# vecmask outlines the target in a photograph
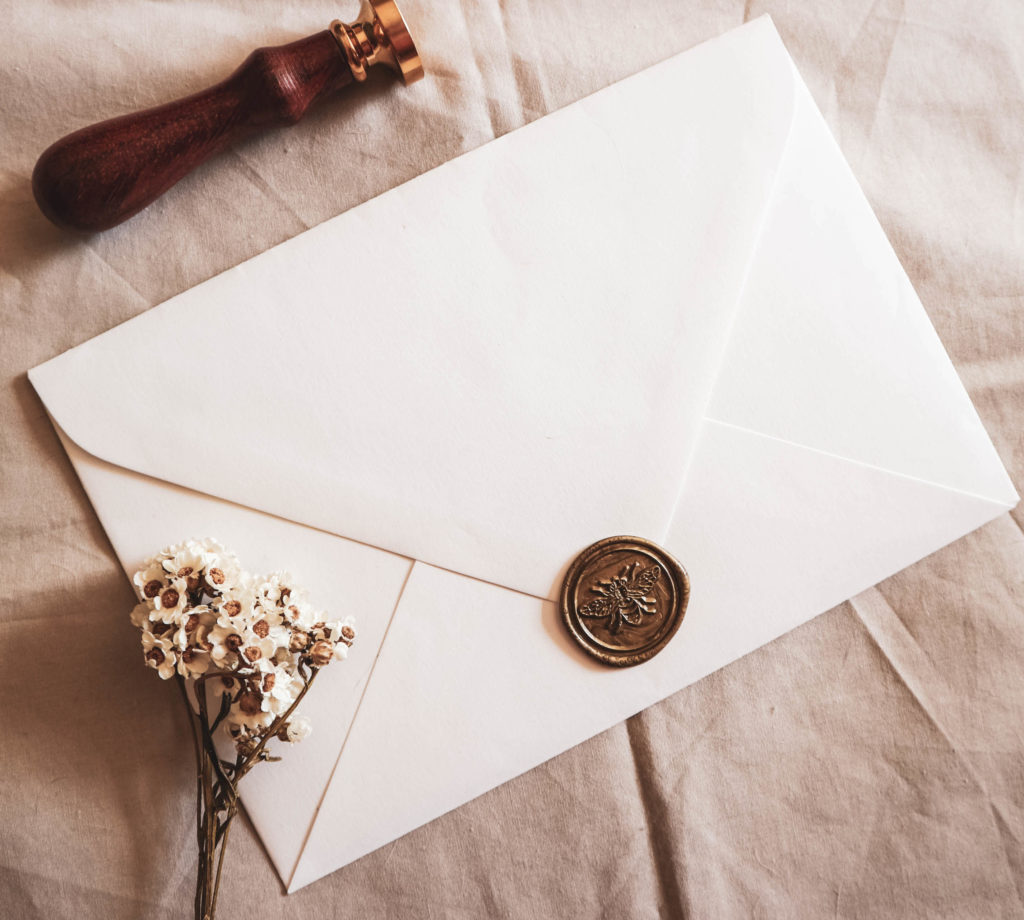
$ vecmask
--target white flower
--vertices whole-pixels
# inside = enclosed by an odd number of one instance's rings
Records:
[[[282,617],[285,622],[308,629],[317,621],[316,611],[306,597],[304,590],[290,584],[287,588],[283,589],[282,596],[277,602]]]
[[[206,647],[208,634],[215,624],[216,618],[211,608],[205,605],[201,605],[190,608],[183,612],[178,622],[178,628],[174,635],[174,643],[179,648],[184,648],[190,644],[195,645],[208,651],[213,650]]]
[[[141,598],[154,599],[166,586],[168,579],[161,563],[152,559],[144,568],[135,573],[133,580]]]
[[[225,720],[229,725],[240,726],[252,730],[268,726],[273,722],[274,714],[262,708],[263,696],[260,691],[248,687],[241,692],[238,700],[232,704]]]
[[[273,670],[272,658],[276,650],[276,646],[270,638],[261,638],[254,633],[248,631],[244,637],[245,643],[238,653],[243,666],[263,672]]]
[[[231,624],[222,626],[220,620],[207,636],[207,641],[212,645],[211,654],[214,660],[219,663],[226,662],[234,662],[236,655],[245,644],[244,627],[237,628]]]
[[[333,660],[344,660],[355,637],[355,631],[350,618],[343,621],[317,622],[310,632],[312,642],[305,654],[306,660],[313,666],[318,668],[326,666]]]
[[[187,587],[183,579],[174,579],[153,598],[155,616],[151,615],[151,619],[160,621],[166,624],[172,624],[177,623],[181,614],[188,605]]]
[[[211,656],[206,650],[190,644],[178,652],[178,659],[177,670],[180,675],[191,678],[196,677],[207,672],[211,666]]]
[[[285,740],[293,744],[303,740],[311,733],[312,729],[311,723],[306,717],[294,715],[284,727]]]
[[[293,627],[308,631],[319,621],[320,616],[310,604],[300,602],[296,604],[290,604],[282,610],[282,614]]]
[[[162,566],[168,577],[175,579],[186,579],[190,588],[194,588],[199,582],[199,578],[206,566],[206,553],[201,544],[195,541],[190,541],[172,549],[176,550],[171,557],[163,560]]]
[[[269,611],[257,606],[253,611],[248,627],[250,631],[261,639],[271,642],[274,649],[289,646],[291,631],[284,623],[279,610],[275,608]]]
[[[258,745],[267,740],[271,726],[278,739],[294,743],[308,735],[311,726],[306,718],[283,719],[307,686],[307,667],[320,668],[346,656],[356,634],[351,619],[336,620],[311,605],[302,589],[285,573],[256,577],[243,570],[237,558],[215,540],[189,540],[156,553],[132,578],[142,601],[131,611],[130,620],[140,630],[145,662],[165,680],[176,674],[190,681],[206,675],[202,691],[229,701],[223,724],[242,756],[250,756]]]
[[[277,715],[282,715],[289,709],[303,689],[304,684],[301,678],[288,669],[282,667],[269,674],[265,675],[263,684],[265,708]],[[267,679],[273,677],[269,684]]]
[[[207,564],[204,579],[206,586],[214,591],[225,593],[233,590],[241,584],[244,574],[236,557],[232,554],[225,552],[222,547],[218,549],[208,549],[206,554]]]
[[[356,636],[355,626],[353,618],[349,617],[343,620],[328,621],[324,625],[327,632],[327,637],[339,644],[343,644],[350,647],[353,643]]]
[[[210,631],[206,640],[212,645],[211,652],[214,661],[232,663],[238,661],[243,668],[265,671],[273,668],[272,659],[277,648],[275,641],[268,637],[262,637],[251,629],[236,622],[223,627],[219,622]]]
[[[256,594],[260,598],[275,604],[282,599],[286,600],[290,599],[292,591],[289,587],[292,578],[286,573],[274,573],[256,585]]]
[[[169,639],[164,636],[158,637],[148,630],[143,632],[142,641],[144,656],[147,665],[157,670],[161,678],[166,680],[175,673],[176,655]]]
[[[254,615],[255,595],[251,586],[238,582],[234,587],[212,602],[217,614],[217,621],[219,625],[226,626],[243,627]]]

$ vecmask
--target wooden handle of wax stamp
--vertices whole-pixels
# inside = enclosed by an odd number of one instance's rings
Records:
[[[90,232],[111,228],[139,212],[196,167],[231,144],[261,129],[296,123],[315,101],[353,82],[353,74],[331,31],[326,31],[283,46],[256,49],[230,77],[211,88],[171,103],[89,126],[59,140],[42,154],[32,174],[33,193],[43,213],[57,225]]]
[[[424,75],[418,55],[394,0],[364,0],[358,21],[350,24],[334,21],[329,29],[289,44],[255,50],[231,76],[209,89],[167,104],[86,127],[57,141],[40,156],[32,176],[33,193],[42,212],[58,226],[85,231],[103,231],[135,215],[195,168],[231,144],[262,129],[296,123],[314,102],[356,81],[365,80],[367,67],[380,62],[396,70],[407,84]]]

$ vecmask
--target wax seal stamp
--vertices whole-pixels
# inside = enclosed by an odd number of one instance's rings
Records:
[[[677,631],[683,619],[689,597],[689,578],[681,564],[666,551],[652,542],[637,537],[620,536],[604,539],[586,548],[571,565],[562,586],[561,607],[563,619],[572,636],[588,654],[609,665],[630,666],[646,661],[663,649]]]
[[[87,126],[57,141],[41,154],[32,176],[32,190],[42,213],[59,226],[90,233],[111,228],[138,213],[192,170],[233,143],[267,129],[291,125],[299,121],[310,107],[346,88],[365,82],[368,68],[378,65],[395,72],[406,85],[424,77],[421,59],[395,0],[364,0],[355,21],[348,23],[335,19],[327,29],[288,44],[256,49],[230,76],[215,85],[182,99]]]

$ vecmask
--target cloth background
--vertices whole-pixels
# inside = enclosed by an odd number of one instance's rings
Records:
[[[102,236],[76,237],[49,226],[33,205],[28,180],[38,153],[71,129],[197,90],[224,76],[258,45],[288,42],[354,13],[354,4],[240,0],[164,3],[135,0],[3,0],[0,36],[0,697],[0,913],[12,918],[176,918],[190,916],[194,851],[190,745],[176,696],[139,663],[137,634],[127,621],[133,595],[25,375],[26,369],[285,239],[466,150],[759,14],[769,11],[893,242],[1020,490],[1024,480],[1024,5],[1018,0],[629,0],[404,1],[430,76],[412,89],[381,76],[311,113],[299,126],[247,143],[186,180],[141,216]],[[224,918],[543,917],[1024,917],[1024,536],[1020,509],[648,711],[288,898],[245,820],[233,835],[221,905]],[[349,265],[328,266],[351,295]]]

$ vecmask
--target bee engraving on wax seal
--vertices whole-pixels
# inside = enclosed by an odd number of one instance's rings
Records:
[[[571,565],[562,586],[561,609],[564,622],[575,640],[591,656],[609,665],[630,666],[648,660],[662,650],[679,628],[686,610],[690,588],[688,575],[680,563],[666,551],[652,542],[637,537],[619,536],[602,540],[585,549]]]

